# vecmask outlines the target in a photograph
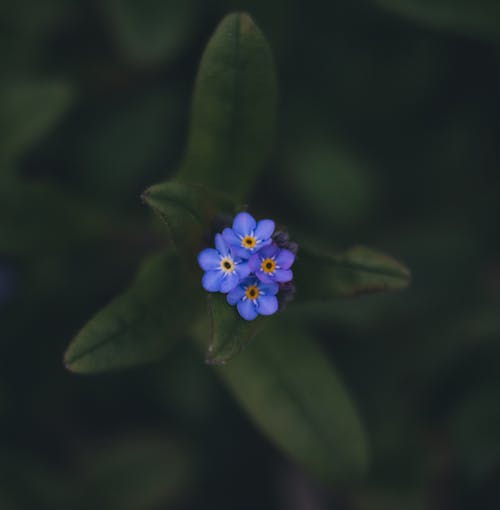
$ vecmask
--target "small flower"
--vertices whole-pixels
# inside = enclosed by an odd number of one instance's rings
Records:
[[[295,255],[290,251],[286,249],[281,249],[274,243],[263,248],[251,257],[248,262],[251,271],[262,283],[284,282],[288,282],[292,280],[293,274],[290,268],[295,260]]]
[[[198,262],[200,266],[205,272],[202,279],[202,285],[204,289],[210,292],[218,292],[227,293],[236,287],[240,281],[248,276],[250,272],[248,262],[243,260],[239,257],[234,256],[231,250],[224,241],[221,234],[215,235],[215,243],[216,249],[208,248],[200,252],[198,256]]]
[[[272,242],[272,236],[275,228],[275,224],[273,220],[266,219],[256,222],[254,218],[246,212],[242,212],[235,217],[232,228],[225,228],[222,233],[224,239],[231,248],[235,254],[242,258],[247,259],[254,253]]]
[[[253,320],[259,315],[265,316],[274,314],[278,309],[278,301],[276,297],[279,287],[276,283],[264,284],[252,276],[245,279],[228,294],[226,298],[229,304],[233,306],[236,304],[240,316],[249,321]]]

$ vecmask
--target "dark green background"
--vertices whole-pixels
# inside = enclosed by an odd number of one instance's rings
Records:
[[[257,508],[370,510],[499,508],[500,473],[500,258],[499,251],[500,17],[495,2],[402,0],[308,1],[114,1],[25,0],[0,2],[0,509],[253,509]],[[138,198],[144,188],[173,174],[185,146],[194,74],[206,41],[226,12],[246,8],[267,36],[275,54],[280,91],[277,132],[272,156],[250,201],[251,209],[288,224],[289,230],[318,236],[339,249],[360,242],[397,256],[413,270],[412,287],[401,294],[367,297],[311,308],[310,327],[342,375],[364,421],[373,454],[367,478],[325,488],[288,460],[250,423],[191,344],[182,341],[163,363],[120,373],[89,377],[72,375],[63,368],[62,355],[68,342],[93,314],[127,286],[143,257],[166,244],[165,232]]]

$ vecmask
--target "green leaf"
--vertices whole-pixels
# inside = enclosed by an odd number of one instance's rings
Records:
[[[210,294],[208,298],[210,318],[210,341],[206,360],[207,364],[222,365],[226,363],[243,350],[246,346],[264,326],[268,322],[270,318],[261,316],[252,321],[246,321],[239,315],[235,307],[230,306],[227,302],[225,295],[215,294]]]
[[[375,2],[385,8],[396,12],[404,16],[424,24],[438,29],[500,41],[500,3],[496,0],[375,0]]]
[[[367,293],[397,291],[404,289],[409,285],[411,276],[409,270],[401,263],[389,256],[362,246],[355,246],[342,253],[330,253],[317,250],[301,245],[297,259],[294,266],[295,281],[297,289],[297,298],[301,300],[323,300],[353,297]]]
[[[48,134],[54,126],[69,109],[73,101],[72,91],[66,83],[58,81],[24,81],[7,83],[0,88],[0,162],[11,161],[40,139]]]
[[[186,184],[173,181],[153,186],[144,192],[143,199],[160,217],[168,227],[172,240],[180,252],[185,255],[191,266],[196,265],[196,255],[207,242],[205,238],[210,232],[214,222],[219,215],[234,213],[234,202],[223,194],[208,189],[200,185]],[[208,242],[212,242],[212,238]]]
[[[271,51],[263,35],[247,14],[231,14],[223,20],[210,40],[200,63],[193,99],[191,126],[186,156],[179,174],[180,179],[207,185],[241,199],[248,194],[270,151],[274,129],[276,101],[277,92],[274,65]]]
[[[95,315],[78,334],[65,353],[64,361],[69,370],[79,373],[93,373],[119,369],[157,360],[168,352],[171,347],[182,335],[187,325],[200,306],[195,295],[184,277],[184,273],[180,270],[177,257],[171,253],[151,257],[145,261],[135,281],[128,290]]]
[[[226,366],[217,368],[217,372],[252,419],[273,442],[296,461],[316,476],[329,483],[349,480],[362,474],[367,466],[367,444],[358,416],[345,389],[333,366],[312,338],[298,328],[286,327],[283,320],[274,322],[272,327],[265,330],[245,353]]]
[[[108,0],[108,10],[114,30],[117,45],[133,63],[149,65],[164,61],[169,61],[177,57],[180,52],[187,46],[198,23],[200,9],[197,0],[184,0],[180,2],[176,0]]]

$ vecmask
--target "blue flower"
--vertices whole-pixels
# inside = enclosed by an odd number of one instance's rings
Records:
[[[236,287],[240,281],[248,276],[250,272],[248,262],[234,255],[232,250],[227,245],[224,241],[221,234],[216,234],[215,239],[215,243],[216,249],[210,248],[201,251],[198,256],[198,262],[200,266],[205,272],[202,279],[202,285],[204,289],[210,292],[218,292],[227,293]]]
[[[239,313],[246,321],[254,320],[258,315],[262,315],[266,316],[274,314],[278,309],[278,301],[276,297],[279,287],[276,283],[264,284],[252,275],[244,280],[231,291],[226,298],[229,304],[233,306],[236,305]]]
[[[246,212],[242,212],[235,217],[232,228],[225,228],[222,235],[227,244],[230,246],[234,254],[242,258],[247,259],[257,251],[271,243],[275,225],[274,221],[267,219],[256,222],[254,218]]]
[[[262,282],[267,284],[275,282],[288,282],[292,280],[293,274],[290,268],[295,260],[295,254],[286,249],[281,249],[274,243],[263,248],[252,256],[248,262],[251,272]]]

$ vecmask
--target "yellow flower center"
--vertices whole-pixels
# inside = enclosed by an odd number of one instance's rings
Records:
[[[247,299],[252,300],[258,299],[260,292],[257,286],[253,285],[251,285],[247,287],[245,292]]]
[[[220,265],[221,268],[223,272],[228,273],[232,273],[235,269],[235,264],[233,260],[229,257],[226,257],[221,260]]]
[[[270,258],[267,258],[262,261],[261,266],[262,271],[266,273],[272,273],[274,272],[276,268],[276,264],[275,260]]]
[[[241,242],[243,247],[250,249],[254,248],[256,246],[257,242],[256,238],[252,236],[245,236],[242,240]]]

